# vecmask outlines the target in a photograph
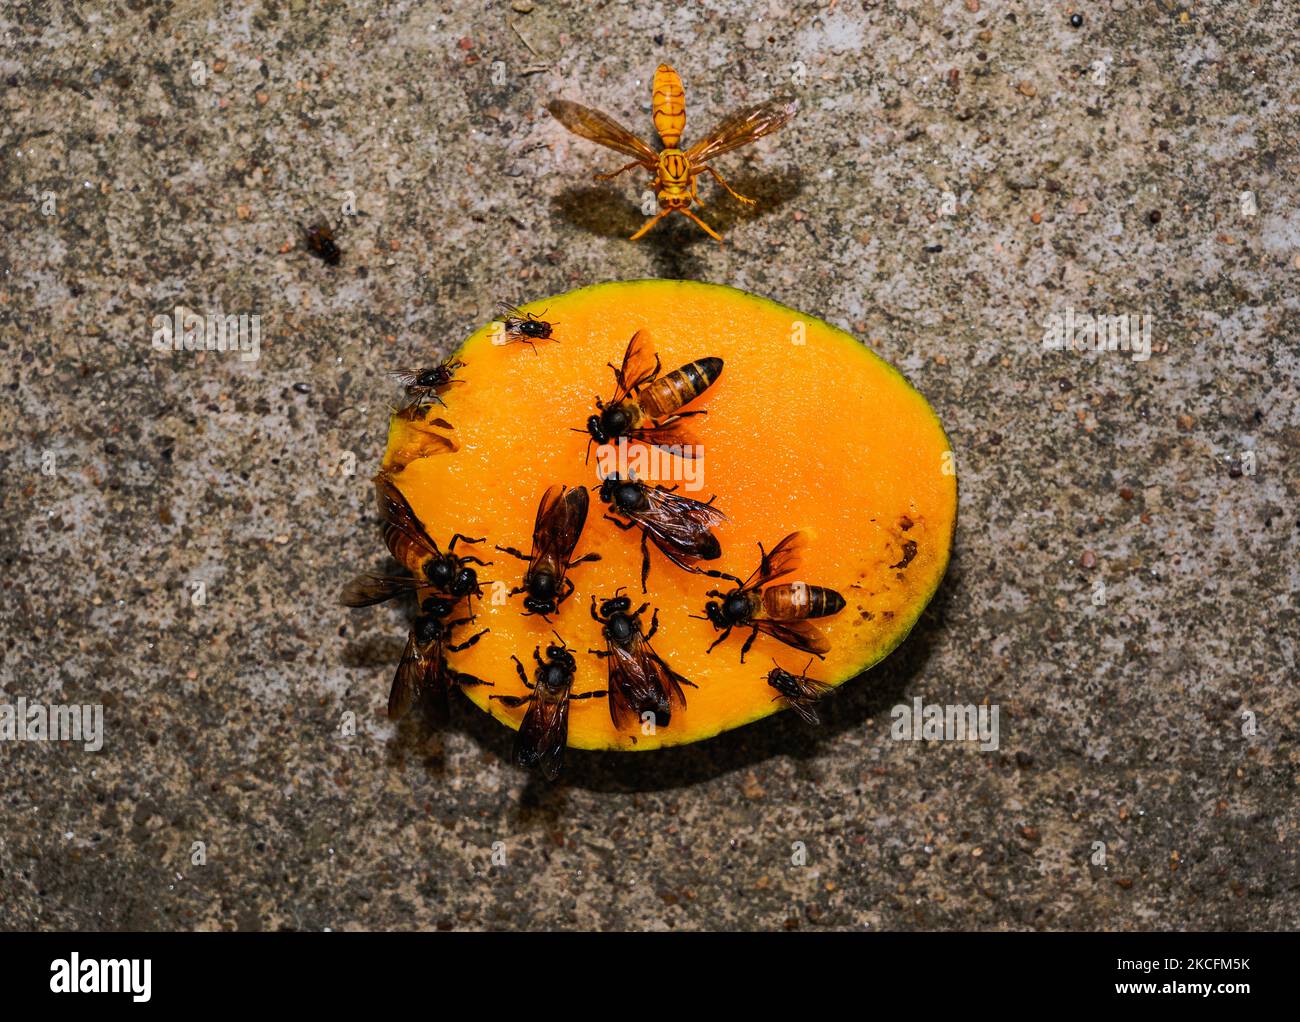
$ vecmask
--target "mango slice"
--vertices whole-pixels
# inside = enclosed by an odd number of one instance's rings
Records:
[[[801,312],[733,288],[686,281],[643,280],[595,285],[521,307],[555,324],[554,340],[504,344],[499,325],[486,324],[459,348],[458,381],[419,420],[393,416],[384,466],[434,539],[444,546],[455,532],[489,540],[471,551],[494,563],[479,570],[486,596],[474,604],[479,618],[462,633],[491,629],[475,647],[448,656],[451,666],[494,683],[465,690],[469,700],[516,730],[527,707],[507,708],[490,695],[525,695],[510,656],[523,660],[532,680],[534,648],[554,641],[553,627],[578,657],[574,694],[608,687],[605,663],[587,651],[606,647],[589,605],[624,587],[636,606],[645,601],[660,612],[654,650],[695,685],[665,728],[616,730],[603,697],[570,702],[568,743],[573,748],[632,751],[699,741],[784,708],[766,679],[774,663],[799,674],[810,657],[761,634],[742,665],[739,652],[749,629],[739,628],[710,654],[704,652],[719,634],[703,616],[707,590],[732,585],[679,569],[652,548],[648,592],[642,596],[640,532],[616,529],[596,493],[575,557],[595,550],[602,560],[573,567],[574,593],[548,621],[522,613],[522,597],[506,594],[520,582],[526,563],[491,549],[496,544],[528,550],[539,500],[551,483],[590,486],[599,483],[597,446],[587,455],[586,420],[616,389],[608,363],[619,364],[634,332],[649,331],[665,372],[709,355],[724,359],[722,375],[690,408],[709,412],[689,420],[705,451],[698,460],[676,458],[635,443],[626,448],[629,464],[643,480],[679,486],[679,493],[716,504],[729,517],[716,531],[724,553],[706,565],[746,579],[759,563],[759,542],[769,549],[796,528],[810,534],[800,580],[838,590],[847,604],[837,615],[816,621],[832,647],[824,660],[814,660],[807,676],[837,686],[878,663],[905,638],[939,585],[948,562],[957,511],[957,484],[950,445],[932,408],[901,374],[848,334]]]

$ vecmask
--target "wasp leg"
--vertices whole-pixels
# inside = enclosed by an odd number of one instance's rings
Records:
[[[698,192],[698,175],[692,175],[690,179],[691,194],[692,200],[695,204],[702,206],[706,204]]]
[[[615,178],[623,173],[638,167],[647,166],[645,161],[638,160],[627,164],[615,171],[608,173],[597,173],[593,175],[595,180],[610,180]]]
[[[503,552],[522,560],[531,561],[531,554],[525,554],[518,550],[512,547],[502,547],[498,545],[496,548],[498,551]]]
[[[719,242],[723,241],[722,237],[717,232],[691,211],[683,208],[676,211],[692,220],[714,239]]]
[[[741,195],[734,190],[713,167],[706,164],[702,169],[712,175],[716,182],[722,186],[728,193],[738,200],[747,205],[754,206],[757,200]]]
[[[636,232],[631,236],[629,240],[638,240],[643,236],[662,219],[672,212],[671,208],[663,210],[650,219]],[[710,229],[706,227],[705,229],[716,238],[721,239]],[[702,222],[698,221],[703,226]]]

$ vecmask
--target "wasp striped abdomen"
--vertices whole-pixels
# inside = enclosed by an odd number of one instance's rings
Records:
[[[768,616],[778,620],[796,620],[829,616],[838,612],[846,605],[843,596],[833,589],[796,582],[773,585],[762,591],[763,609]]]
[[[679,75],[670,65],[662,64],[657,68],[653,81],[652,107],[654,123],[665,148],[674,149],[678,146],[685,127],[685,102],[684,91]]]
[[[723,363],[722,358],[708,357],[690,363],[659,378],[644,386],[635,397],[643,412],[653,418],[661,418],[672,414],[704,392],[721,374]]]

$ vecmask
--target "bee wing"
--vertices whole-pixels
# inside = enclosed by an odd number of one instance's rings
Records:
[[[759,630],[794,648],[822,657],[830,648],[829,642],[823,632],[808,620],[779,621],[767,618],[754,618],[751,623]]]
[[[647,487],[643,488],[649,505],[648,511],[629,513],[651,536],[662,551],[666,545],[680,555],[700,559],[714,559],[703,555],[708,548],[719,546],[711,530],[726,519],[726,515],[715,507],[660,488]]]
[[[521,724],[515,743],[515,758],[518,765],[526,767],[537,766],[548,780],[554,780],[559,773],[567,741],[568,699],[554,700],[534,698]]]
[[[548,488],[540,503],[533,536],[533,557],[529,571],[545,566],[558,578],[563,578],[570,558],[585,524],[590,498],[585,487],[565,487],[559,483]]]
[[[798,101],[794,97],[782,96],[740,110],[725,120],[713,131],[697,142],[685,154],[690,163],[698,165],[773,132],[785,125],[797,113]]]
[[[388,704],[388,715],[390,719],[397,720],[404,716],[409,710],[412,704],[424,689],[429,664],[415,640],[414,634],[410,634],[391,687]]]
[[[606,114],[580,104],[564,100],[554,100],[546,106],[550,113],[571,132],[599,144],[652,164],[658,164],[658,155],[656,151]]]
[[[394,557],[402,561],[396,541],[400,535],[424,554],[435,555],[440,551],[437,545],[428,535],[409,503],[387,474],[381,472],[375,479],[377,500],[380,512],[385,521],[384,536],[385,542]],[[414,571],[419,565],[404,564],[407,568]]]
[[[652,426],[631,431],[631,438],[663,448],[672,448],[678,456],[686,458],[695,458],[697,449],[703,447],[687,418],[677,416],[672,416]]]
[[[664,723],[669,719],[674,701],[684,706],[684,697],[679,686],[666,667],[641,639],[637,639],[627,646],[607,642],[609,671],[609,697],[611,717],[616,727],[621,730],[631,717],[631,723],[639,723],[640,714],[649,710]]]
[[[637,330],[626,347],[621,369],[616,373],[619,386],[612,403],[617,403],[653,378],[657,365],[653,344],[649,332],[645,330]]]
[[[370,606],[386,601],[415,588],[421,584],[415,578],[404,576],[385,576],[373,574],[361,574],[350,580],[341,591],[340,602],[345,606],[355,608]]]
[[[742,589],[751,589],[764,586],[798,569],[807,545],[807,534],[801,531],[796,531],[786,536],[771,550],[764,553],[759,566],[746,582]]]

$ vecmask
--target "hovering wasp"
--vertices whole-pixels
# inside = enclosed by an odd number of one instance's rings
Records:
[[[652,542],[672,563],[687,571],[722,578],[731,578],[717,571],[698,568],[689,562],[716,559],[721,556],[721,545],[711,530],[726,519],[726,515],[712,505],[675,494],[674,489],[658,485],[651,487],[635,478],[623,479],[615,473],[605,477],[599,487],[600,500],[630,520],[626,522],[607,513],[603,516],[625,532],[638,525],[641,529],[642,568],[641,579],[644,594],[650,565],[648,543]]]
[[[497,550],[529,562],[520,586],[511,590],[511,596],[525,591],[525,613],[546,616],[557,611],[558,607],[573,591],[575,585],[567,577],[567,571],[578,564],[601,559],[598,553],[589,553],[575,560],[570,560],[586,521],[589,504],[588,494],[583,487],[570,488],[556,483],[545,492],[539,505],[533,535],[531,552],[526,554],[514,548],[497,546]]]
[[[514,754],[516,763],[524,767],[537,766],[548,780],[554,780],[559,774],[567,741],[569,701],[604,696],[605,690],[591,691],[575,695],[570,692],[577,666],[575,659],[562,638],[556,633],[561,645],[549,644],[543,661],[539,647],[534,649],[534,658],[537,664],[534,683],[530,683],[523,665],[518,658],[512,655],[520,679],[529,692],[526,696],[489,696],[510,707],[528,704],[528,709],[520,725],[515,742]]]
[[[400,719],[417,699],[430,699],[439,717],[445,717],[447,694],[453,686],[492,685],[481,679],[453,670],[446,664],[445,653],[462,651],[477,643],[490,629],[484,629],[457,645],[449,641],[454,628],[471,621],[472,615],[448,621],[456,601],[434,596],[425,600],[411,630],[390,691],[387,713],[391,719]]]
[[[639,618],[649,606],[645,602],[633,612],[630,599],[623,595],[621,586],[614,597],[601,602],[598,612],[596,597],[592,596],[590,611],[592,618],[602,625],[602,632],[607,644],[606,650],[588,650],[608,662],[608,699],[610,716],[616,728],[623,729],[629,722],[636,723],[647,711],[654,714],[656,727],[665,727],[670,723],[672,707],[685,707],[684,686],[696,687],[691,682],[668,666],[649,644],[658,628],[657,609],[653,613],[649,630],[643,632]]]
[[[661,363],[647,331],[639,329],[628,342],[620,369],[610,364],[618,387],[608,405],[596,397],[600,414],[588,417],[587,431],[595,442],[602,445],[621,437],[669,448],[682,457],[695,457],[695,442],[683,426],[687,417],[706,414],[705,410],[683,411],[678,410],[699,396],[718,379],[723,367],[723,359],[708,357],[694,361],[660,377]],[[587,452],[589,460],[591,444],[589,440]]]
[[[304,227],[305,243],[308,250],[314,255],[330,266],[337,266],[341,258],[341,252],[335,241],[332,228],[323,222],[311,227]]]
[[[767,675],[767,682],[777,693],[773,700],[782,699],[806,722],[815,725],[820,723],[814,704],[820,698],[831,691],[833,687],[825,683],[808,677],[807,671],[814,659],[810,658],[802,673],[798,675],[785,671],[773,659],[774,667]]]
[[[723,633],[708,647],[708,652],[728,637],[734,627],[748,627],[752,629],[741,650],[741,663],[761,631],[797,649],[822,657],[830,649],[826,637],[806,619],[834,615],[846,605],[844,599],[836,590],[797,582],[772,584],[797,569],[807,540],[803,532],[794,532],[784,538],[769,553],[759,544],[761,563],[746,582],[720,572],[714,575],[736,582],[740,587],[726,594],[712,589],[706,595],[722,601],[711,600],[705,605],[705,618]]]
[[[413,573],[415,577],[362,574],[349,581],[342,591],[341,602],[348,607],[365,607],[386,601],[402,593],[425,587],[456,599],[482,597],[482,591],[475,569],[468,565],[486,566],[491,563],[470,555],[456,555],[457,542],[482,543],[484,538],[473,539],[459,534],[454,534],[445,553],[430,537],[408,502],[388,475],[382,473],[376,477],[376,492],[381,514],[385,521],[384,534],[385,543],[396,560]]]
[[[670,65],[660,64],[655,74],[653,85],[653,118],[664,148],[660,153],[604,113],[570,101],[552,100],[547,110],[571,132],[634,158],[632,162],[611,173],[594,175],[597,180],[610,180],[627,171],[640,167],[655,175],[649,187],[657,194],[660,212],[646,222],[630,239],[637,240],[663,218],[676,211],[692,220],[717,241],[722,237],[689,209],[692,201],[704,205],[697,188],[697,176],[708,172],[720,186],[740,202],[753,207],[757,201],[739,194],[731,188],[709,161],[783,127],[797,111],[797,100],[785,95],[740,110],[687,150],[678,148],[685,125],[685,99],[680,77]]]
[[[451,385],[465,382],[454,378],[456,370],[465,367],[466,363],[457,359],[451,358],[436,366],[409,371],[402,371],[393,374],[403,386],[409,402],[399,411],[408,418],[433,401],[446,407],[440,395]]]
[[[498,307],[505,340],[496,343],[522,342],[529,345],[536,355],[536,342],[540,340],[556,340],[553,336],[553,328],[556,324],[547,321],[530,312],[525,312],[506,302],[499,302]]]

